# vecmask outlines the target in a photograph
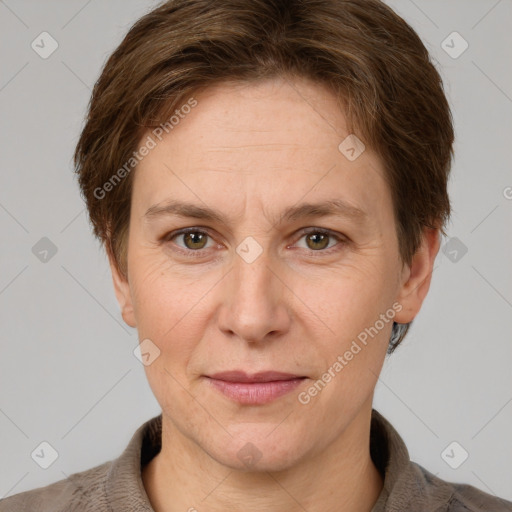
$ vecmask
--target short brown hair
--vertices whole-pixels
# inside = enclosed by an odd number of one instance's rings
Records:
[[[376,151],[385,166],[385,176],[392,196],[401,260],[408,265],[421,242],[423,227],[438,229],[445,235],[444,227],[451,214],[447,184],[453,153],[452,146],[454,137],[451,112],[443,90],[442,80],[421,40],[414,30],[390,8],[378,0],[169,0],[136,22],[106,63],[92,93],[86,121],[75,151],[74,160],[82,194],[87,206],[94,233],[105,246],[122,275],[127,276],[126,251],[133,173],[124,172],[105,197],[98,198],[98,192],[133,156],[145,131],[167,121],[174,110],[194,94],[214,84],[230,81],[253,82],[261,79],[286,76],[310,79],[328,86],[337,97],[346,117],[349,129]],[[403,340],[410,324],[394,324],[389,353]]]

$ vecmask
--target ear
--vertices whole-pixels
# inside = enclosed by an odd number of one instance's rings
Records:
[[[439,229],[425,228],[423,232],[421,245],[414,255],[410,266],[405,265],[401,275],[401,286],[396,300],[402,305],[402,310],[395,315],[394,321],[398,323],[409,323],[416,317],[428,292],[430,285],[434,262],[440,247]]]
[[[113,256],[109,251],[107,251],[113,282],[115,294],[121,309],[122,316],[126,324],[135,329],[136,324],[132,299],[128,279],[123,276],[118,269]]]

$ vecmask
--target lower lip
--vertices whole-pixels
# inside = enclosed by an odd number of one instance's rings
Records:
[[[287,394],[297,388],[305,379],[299,378],[288,380],[252,383],[230,382],[209,378],[208,379],[213,386],[227,397],[242,404],[253,405],[259,405],[268,403],[278,398]]]

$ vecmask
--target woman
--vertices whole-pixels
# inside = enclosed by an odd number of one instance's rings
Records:
[[[409,460],[406,445],[388,421],[371,407],[374,390],[385,356],[399,345],[427,295],[435,259],[450,211],[447,183],[452,155],[453,127],[441,80],[417,34],[387,6],[379,1],[170,0],[139,20],[107,62],[93,92],[87,120],[76,149],[75,160],[79,182],[96,235],[105,245],[124,322],[138,330],[143,365],[163,414],[141,425],[120,458],[45,487],[10,497],[0,503],[0,511],[37,510],[153,511],[283,510],[406,511],[512,510],[512,504],[466,485],[445,482]]]

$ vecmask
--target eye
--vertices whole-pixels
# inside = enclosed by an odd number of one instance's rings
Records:
[[[301,237],[299,240],[305,239],[306,249],[307,249],[313,252],[317,252],[330,253],[332,248],[338,245],[343,245],[347,243],[345,239],[332,232],[331,231],[319,228],[313,228],[303,232]],[[330,244],[331,241],[336,241],[339,243]]]
[[[189,227],[165,235],[162,240],[165,242],[169,242],[173,241],[177,247],[178,252],[182,252],[188,256],[202,256],[205,250],[215,245],[212,240],[212,245],[208,246],[208,239],[212,238],[208,232],[196,227]],[[335,247],[347,245],[347,240],[331,231],[321,228],[310,228],[306,231],[302,231],[302,235],[299,240],[305,239],[305,249],[312,253],[330,253],[334,250],[340,250]],[[181,240],[181,244],[176,241]]]
[[[197,228],[191,227],[193,228],[185,228],[169,234],[164,237],[164,241],[182,240],[183,245],[175,244],[180,248],[187,252],[196,252],[209,247],[205,246],[210,235],[206,232]]]

